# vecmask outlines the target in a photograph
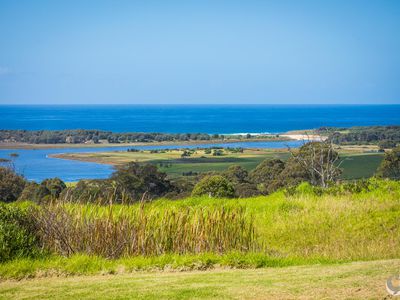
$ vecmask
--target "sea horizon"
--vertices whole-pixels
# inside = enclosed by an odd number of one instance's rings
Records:
[[[172,133],[197,133],[220,134],[251,133],[255,134],[266,133],[278,134],[292,130],[300,130],[324,127],[343,127],[389,125],[400,125],[400,105],[394,104],[320,104],[228,104],[173,104],[95,105],[91,104],[81,105],[72,104],[68,105],[59,104],[55,105],[35,105],[0,105],[0,111],[2,115],[0,122],[0,129],[11,130],[50,130],[81,129],[100,130],[118,132],[149,132]]]

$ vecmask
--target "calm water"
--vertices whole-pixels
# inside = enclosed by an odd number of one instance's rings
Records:
[[[219,146],[223,147],[264,148],[285,148],[286,146],[295,147],[301,145],[301,141],[291,141],[289,142],[250,142],[210,144],[198,145],[164,146],[109,147],[99,148],[78,148],[56,149],[19,150],[0,149],[0,158],[9,158],[10,153],[18,153],[19,157],[15,161],[15,167],[18,173],[22,174],[29,180],[40,181],[46,178],[58,177],[66,181],[76,181],[80,179],[95,178],[107,178],[113,171],[112,166],[94,163],[60,159],[48,157],[48,155],[58,153],[67,153],[113,151],[125,151],[129,148],[134,148],[142,150],[155,149],[167,149],[205,147]]]
[[[180,105],[154,105],[148,106],[0,106],[0,129],[54,130],[59,129],[95,129],[119,132],[156,132],[179,133],[185,132],[220,133],[247,133],[268,132],[277,133],[295,129],[303,129],[316,128],[323,126],[333,126],[342,127],[372,125],[391,125],[400,124],[400,105],[376,105],[372,106],[352,105],[347,106],[339,105],[328,105],[324,106],[310,105],[296,106],[262,105],[217,105],[213,106],[197,105],[184,106]],[[66,181],[73,181],[85,178],[105,178],[113,171],[111,166],[49,158],[47,156],[54,153],[67,152],[115,151],[117,148],[90,148],[78,149],[21,150],[0,150],[0,157],[6,158],[11,153],[15,152],[20,155],[15,163],[17,171],[25,175],[28,179],[39,181],[45,178],[58,176]],[[258,143],[241,143],[224,145],[229,146],[269,148],[283,148],[287,143],[278,142]],[[142,149],[161,148],[158,146],[145,146],[136,148]],[[291,142],[289,146],[294,147],[298,146],[300,142]],[[209,144],[190,147],[207,147],[216,146]],[[123,146],[120,151],[127,150]],[[179,148],[174,145],[169,148]]]
[[[120,132],[157,132],[180,133],[184,132],[223,133],[231,133],[282,132],[295,129],[302,129],[317,128],[323,126],[334,126],[343,127],[369,125],[391,125],[400,124],[400,105],[375,105],[371,106],[355,105],[327,105],[323,106],[313,105],[287,105],[283,106],[275,105],[252,105],[248,106],[240,105],[217,105],[213,106],[199,105],[154,105],[148,106],[142,105],[140,106],[0,106],[0,129],[28,129],[32,130],[41,129],[96,129]]]

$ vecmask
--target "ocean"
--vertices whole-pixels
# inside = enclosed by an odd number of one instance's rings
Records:
[[[324,126],[344,127],[374,125],[400,125],[400,105],[114,105],[67,105],[57,106],[51,105],[21,106],[1,105],[0,110],[0,129],[54,130],[69,129],[93,129],[122,132],[205,133],[221,133],[225,134],[242,133],[281,133],[289,130],[317,128]]]
[[[138,105],[136,106],[0,106],[0,129],[52,130],[73,129],[93,129],[122,132],[207,133],[222,133],[226,134],[241,133],[279,133],[296,129],[307,129],[328,126],[343,127],[373,125],[400,125],[400,105],[383,105],[365,106],[357,105],[339,106],[305,105],[299,106],[257,105],[217,105],[213,106],[197,105]],[[40,181],[46,178],[59,177],[66,181],[74,181],[87,178],[106,178],[113,172],[113,168],[109,165],[52,158],[48,156],[57,153],[111,151],[126,151],[126,145],[115,148],[77,148],[55,149],[23,150],[7,149],[0,150],[0,158],[9,158],[11,153],[19,153],[18,157],[14,163],[17,172],[23,175],[29,180]],[[277,141],[273,142],[245,142],[230,144],[214,144],[170,146],[136,146],[137,149],[178,148],[223,146],[251,148],[276,148],[297,147],[301,145],[300,141]]]

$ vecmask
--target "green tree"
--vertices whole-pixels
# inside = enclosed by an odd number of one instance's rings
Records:
[[[0,167],[0,201],[7,202],[12,202],[17,200],[24,188],[26,183],[25,179],[21,176],[17,174],[10,168],[4,167]]]
[[[394,179],[399,180],[400,178],[400,146],[395,148],[390,151],[386,152],[383,160],[377,171],[377,175],[380,177]]]
[[[242,198],[246,198],[256,196],[261,194],[256,185],[251,183],[240,183],[235,185],[235,197]]]
[[[192,192],[192,196],[197,196],[208,195],[209,197],[224,198],[229,198],[234,197],[235,193],[234,189],[227,179],[222,176],[218,175],[209,176],[205,177],[199,182],[195,186]]]
[[[240,183],[244,183],[248,181],[248,171],[242,167],[238,165],[231,165],[223,174],[223,176],[228,179],[231,183],[237,184]]]
[[[383,141],[379,141],[378,144],[380,150],[388,149],[392,149],[396,147],[396,142],[391,140],[381,140]]]
[[[250,172],[249,177],[250,181],[258,186],[258,188],[262,193],[267,194],[271,193],[282,186],[280,178],[280,174],[281,174],[285,167],[285,163],[279,159],[266,159],[258,165],[255,169]]]
[[[66,187],[66,185],[61,179],[57,178],[49,178],[51,179],[46,179],[42,181],[41,185],[42,185],[48,190],[50,195],[53,197],[57,198],[60,194]]]
[[[27,184],[26,183],[25,187],[20,195],[18,199],[23,201],[27,200],[36,202],[37,203],[41,203],[43,198],[50,195],[49,191],[44,185],[38,184],[35,182],[31,182]]]
[[[131,162],[118,168],[116,172],[111,176],[111,180],[115,181],[119,187],[123,189],[130,194],[133,200],[140,200],[144,193],[150,197],[159,197],[168,192],[172,188],[165,172],[159,172],[156,166],[149,164],[139,164],[135,162]]]

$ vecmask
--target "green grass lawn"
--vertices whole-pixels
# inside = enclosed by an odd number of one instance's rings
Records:
[[[335,265],[321,265],[258,269],[219,269],[204,271],[180,272],[140,272],[129,274],[68,277],[52,277],[15,281],[0,281],[0,299],[384,299],[387,295],[385,288],[385,282],[388,277],[400,273],[400,259],[393,260],[357,262]]]
[[[132,161],[152,163],[158,166],[172,178],[181,177],[183,173],[192,172],[200,173],[214,171],[223,171],[227,169],[232,165],[239,165],[248,170],[254,169],[259,163],[266,159],[277,158],[285,160],[290,156],[289,152],[264,149],[247,149],[242,153],[231,153],[226,150],[223,156],[214,156],[211,154],[205,154],[203,150],[198,150],[191,157],[181,158],[182,151],[176,150],[158,153],[151,153],[150,151],[136,152],[121,152],[89,153],[75,153],[62,155],[62,158],[73,159],[118,165]],[[347,151],[340,154],[344,160],[340,167],[343,169],[342,179],[349,180],[372,177],[383,158],[382,154],[362,152],[349,152]]]
[[[348,180],[366,178],[372,177],[383,159],[383,154],[371,154],[365,153],[367,154],[345,154],[341,155],[343,162],[340,167],[343,169],[342,178]]]

